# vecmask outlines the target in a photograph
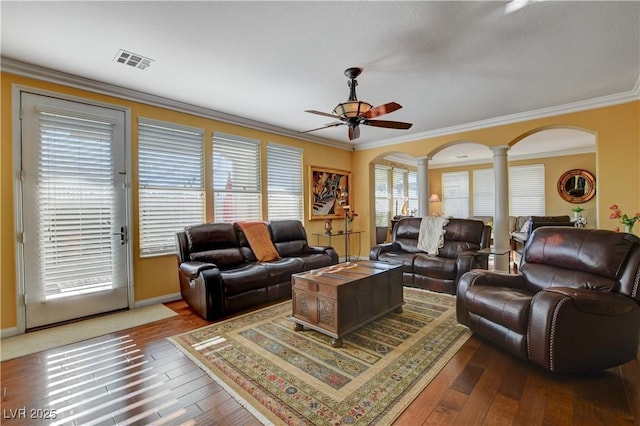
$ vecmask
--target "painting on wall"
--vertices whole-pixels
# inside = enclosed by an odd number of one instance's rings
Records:
[[[309,204],[310,208],[309,220],[333,218],[343,218],[344,214],[343,205],[350,205],[351,196],[350,192],[351,179],[350,172],[342,170],[325,168],[313,166],[309,166],[309,183],[311,187],[309,192],[310,196]],[[341,198],[346,191],[347,196],[344,203],[340,204]]]

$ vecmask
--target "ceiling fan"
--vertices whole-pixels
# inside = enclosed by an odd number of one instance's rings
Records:
[[[413,123],[383,120],[373,120],[373,118],[396,111],[402,107],[399,103],[392,102],[375,107],[368,103],[357,100],[355,88],[358,84],[356,78],[361,74],[362,68],[347,68],[344,73],[349,80],[348,85],[350,89],[350,93],[347,102],[338,104],[333,110],[333,114],[312,110],[304,110],[306,112],[329,117],[340,120],[329,124],[322,127],[302,132],[300,133],[306,133],[326,128],[342,125],[347,125],[349,129],[348,134],[350,140],[355,140],[360,136],[359,124],[396,129],[410,129]]]

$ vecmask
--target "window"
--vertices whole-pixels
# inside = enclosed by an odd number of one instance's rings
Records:
[[[375,165],[375,202],[376,226],[389,226],[390,222],[391,216],[400,215],[405,202],[408,202],[407,207],[407,214],[415,214],[418,209],[417,186],[417,172],[399,168],[392,168],[382,165]]]
[[[492,169],[477,169],[473,170],[473,214],[477,216],[493,216],[495,207],[494,188],[494,170]]]
[[[390,195],[389,176],[390,169],[388,167],[376,164],[374,173],[375,185],[375,214],[376,226],[389,226],[391,217],[390,212],[391,199]]]
[[[545,181],[544,174],[545,172],[543,164],[509,167],[509,195],[510,215],[514,216],[545,215]]]
[[[302,172],[302,152],[300,149],[274,144],[268,144],[267,149],[267,186],[268,208],[268,217],[270,220],[277,219],[290,219],[303,220],[303,195]]]
[[[139,200],[140,256],[161,255],[175,253],[175,233],[190,225],[205,222],[204,205],[204,179],[203,130],[145,119],[139,119],[139,145],[138,149],[139,165]]]
[[[417,214],[418,208],[418,201],[417,178],[417,171],[408,171],[407,175],[408,181],[408,188],[409,210],[410,214],[414,215]]]
[[[469,216],[469,177],[467,171],[442,173],[443,210],[443,215],[448,217],[465,218]]]
[[[239,220],[261,220],[260,141],[219,133],[213,133],[213,169],[214,213],[215,222],[233,222]]]

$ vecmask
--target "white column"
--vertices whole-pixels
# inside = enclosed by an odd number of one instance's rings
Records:
[[[417,180],[418,202],[418,216],[421,217],[429,216],[430,212],[429,209],[429,199],[430,195],[429,190],[429,174],[428,165],[429,157],[420,157],[417,161]]]
[[[498,146],[491,148],[493,154],[494,176],[494,227],[493,231],[494,235],[494,248],[497,250],[508,250],[510,246],[509,235],[509,192],[507,151],[509,150],[509,146]],[[509,256],[494,256],[495,262],[495,269],[502,271],[509,271]]]

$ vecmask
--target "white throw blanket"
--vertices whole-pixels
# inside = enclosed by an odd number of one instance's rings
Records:
[[[429,254],[436,255],[438,254],[438,249],[444,246],[444,236],[445,232],[444,227],[449,221],[446,217],[440,216],[430,216],[422,218],[418,237],[417,248]]]

